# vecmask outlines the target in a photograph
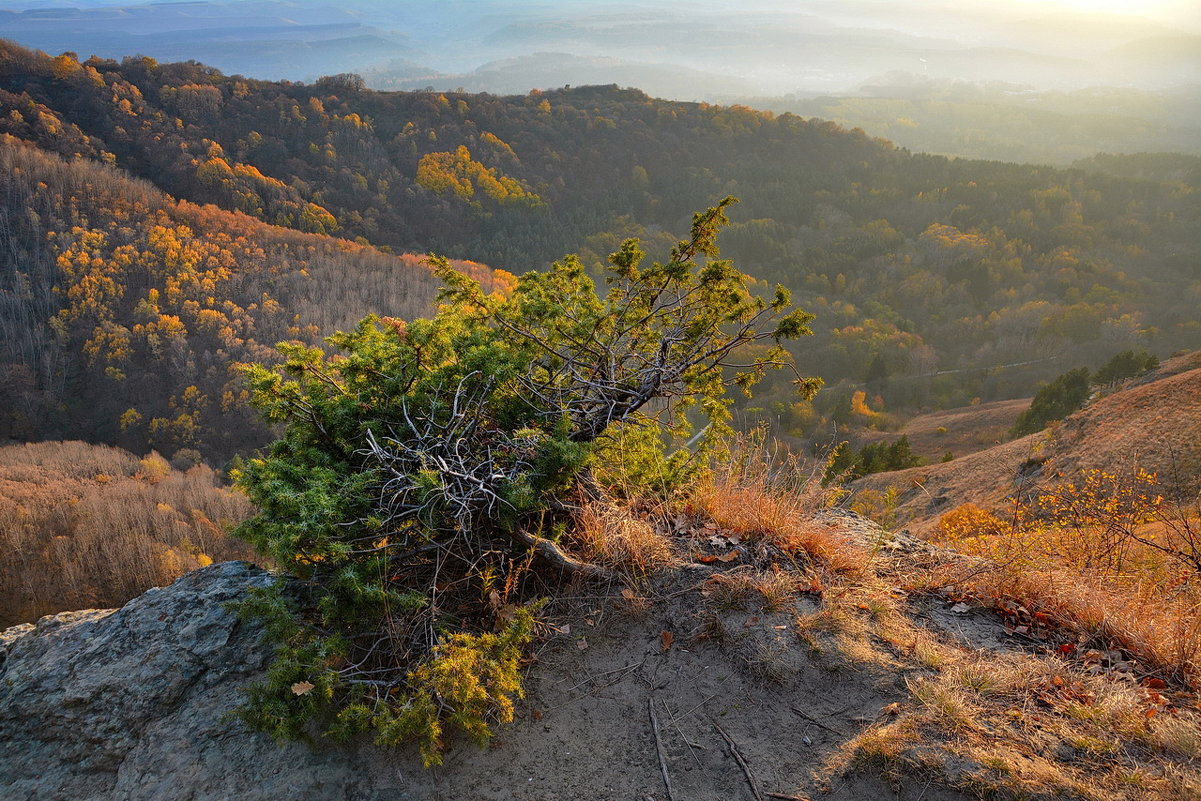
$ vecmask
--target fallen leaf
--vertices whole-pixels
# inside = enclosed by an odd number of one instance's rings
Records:
[[[970,611],[970,606],[962,602],[960,602],[951,607],[951,610],[953,613],[962,614]]]
[[[736,550],[720,555],[703,555],[698,557],[698,561],[706,564],[710,564],[715,562],[728,563],[738,558],[738,553]]]
[[[759,623],[760,618],[758,616],[754,616],[744,621],[744,627],[748,628],[753,626]]]
[[[664,651],[668,651],[672,646],[674,640],[674,636],[672,632],[667,630],[662,631],[660,636],[662,649]]]
[[[531,716],[535,721],[543,719],[543,712],[539,709],[533,709],[531,712]]]
[[[488,598],[490,606],[494,609],[500,608],[500,596],[497,590],[494,589],[489,592]]]
[[[1156,678],[1148,678],[1143,683],[1146,687],[1154,689],[1166,689],[1167,685],[1163,680]]]
[[[727,534],[726,538],[731,545],[737,545],[741,543],[741,537],[737,534]]]
[[[637,596],[631,589],[626,588],[621,591],[621,597],[626,600],[635,600]]]
[[[558,630],[560,634],[566,635],[571,633],[571,628],[569,624],[563,624]]]
[[[578,650],[586,650],[589,646],[586,637],[581,636],[577,641],[576,646]]]
[[[291,690],[295,695],[300,696],[305,695],[315,689],[315,685],[306,681],[303,681],[292,684]]]

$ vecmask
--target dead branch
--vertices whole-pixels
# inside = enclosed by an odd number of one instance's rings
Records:
[[[675,797],[668,770],[660,735],[660,731],[657,718],[653,705],[653,696],[648,699],[648,712],[655,740],[660,767],[665,784],[669,801],[675,801]]]
[[[506,533],[513,539],[531,549],[538,558],[554,569],[571,575],[603,580],[611,580],[617,576],[612,571],[594,564],[580,561],[566,554],[552,541],[518,529]]]
[[[742,755],[735,742],[716,721],[711,719],[712,724],[727,743],[732,754],[742,770],[747,781],[757,801],[763,801],[763,796],[758,786],[748,765]]]

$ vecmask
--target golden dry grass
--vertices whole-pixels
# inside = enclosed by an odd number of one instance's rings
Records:
[[[861,764],[885,762],[894,770],[937,773],[941,781],[991,797],[1061,797],[1081,799],[1191,799],[1190,791],[1200,780],[1201,722],[1195,710],[1177,707],[1158,715],[1147,715],[1153,704],[1145,687],[1106,676],[1088,676],[1055,657],[1016,653],[994,654],[949,652],[948,660],[939,671],[908,680],[911,698],[894,717],[878,722],[847,742],[827,763],[826,770],[833,774]]]
[[[148,588],[169,583],[184,572],[220,560],[253,556],[248,545],[227,537],[224,531],[253,512],[244,496],[220,485],[217,474],[201,465],[184,472],[176,471],[157,453],[140,459],[120,449],[77,442],[47,442],[0,447],[0,626],[34,620],[42,615],[71,609],[118,606]]]
[[[982,599],[1013,599],[1047,620],[1047,625],[1124,648],[1164,676],[1201,688],[1201,540],[1196,509],[1164,501],[1154,477],[1140,473],[1125,478],[1094,471],[1049,487],[1034,501],[1016,504],[1004,519],[967,505],[946,514],[940,525],[940,541],[958,550],[986,559],[957,576],[953,571],[939,581],[955,583]]]
[[[739,561],[704,584],[707,620],[717,621],[700,636],[719,636],[723,609],[740,606],[793,611],[791,631],[822,662],[891,677],[902,676],[908,700],[892,705],[831,757],[817,778],[828,782],[847,772],[870,770],[900,782],[933,780],[982,797],[1159,800],[1201,798],[1201,698],[1194,687],[1199,639],[1196,597],[1181,581],[1181,564],[1153,548],[1115,539],[1115,529],[1081,524],[1048,537],[1045,526],[1016,552],[966,548],[967,558],[945,551],[889,547],[857,532],[813,520],[813,512],[826,502],[811,486],[782,486],[758,468],[721,472],[689,500],[687,513],[714,525],[693,525],[699,549],[712,537],[743,540]],[[928,626],[915,612],[933,590],[958,582],[958,590],[989,604],[1003,599],[1041,616],[1046,647],[1023,652],[1017,638],[1012,651],[976,651]],[[1135,669],[1096,671],[1095,664],[1056,649],[1062,640],[1080,649],[1121,647],[1133,662]],[[993,517],[964,515],[988,537],[1005,536],[1007,522]],[[1119,509],[1096,493],[1084,498],[1098,516],[1114,517]],[[801,612],[795,601],[802,594],[809,597]],[[1149,525],[1136,515],[1128,518],[1139,526]]]
[[[811,564],[836,573],[857,573],[863,570],[871,555],[868,547],[832,528],[813,521],[814,512],[830,505],[837,497],[836,492],[823,487],[820,480],[825,465],[809,463],[797,455],[787,454],[752,437],[734,444],[728,459],[710,478],[691,493],[685,505],[686,513],[712,522],[722,532],[738,535],[743,540],[768,543],[787,553],[804,556]]]
[[[588,561],[625,572],[628,577],[640,579],[656,569],[668,566],[675,561],[671,541],[644,517],[636,515],[629,507],[612,501],[596,501],[586,505],[577,516],[571,538],[576,547]]]

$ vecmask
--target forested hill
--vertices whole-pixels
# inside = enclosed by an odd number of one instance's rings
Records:
[[[67,161],[7,135],[0,135],[0,439],[76,438],[125,445],[142,453],[153,446],[185,466],[202,458],[224,459],[266,439],[266,429],[245,405],[243,380],[231,369],[237,362],[275,360],[274,344],[285,339],[317,344],[324,334],[351,326],[367,312],[409,317],[429,313],[438,283],[420,256],[394,256],[354,243],[271,226],[242,214],[172,199],[147,182],[133,179],[110,166],[82,159]],[[457,266],[492,287],[506,279],[479,265],[459,262]]]
[[[1036,381],[1080,364],[1098,364],[1117,351],[1140,345],[1161,354],[1199,345],[1201,195],[1193,172],[1142,174],[1112,156],[1101,170],[1068,170],[917,155],[821,121],[730,107],[660,101],[617,87],[584,87],[513,96],[367,91],[354,76],[331,76],[311,85],[261,82],[222,74],[201,65],[53,57],[0,43],[0,130],[67,157],[111,162],[175,197],[244,212],[268,223],[413,252],[433,250],[520,272],[576,250],[594,267],[627,235],[643,235],[653,253],[685,231],[691,213],[730,193],[742,199],[722,240],[723,254],[763,281],[785,283],[817,318],[816,335],[799,346],[803,372],[824,376],[830,386],[812,408],[768,387],[748,414],[778,420],[786,430],[804,433],[861,389],[887,406],[959,403],[1031,392]],[[992,372],[978,367],[1021,364]]]

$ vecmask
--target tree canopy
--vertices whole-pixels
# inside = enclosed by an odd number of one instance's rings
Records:
[[[237,480],[261,510],[239,532],[305,584],[301,601],[291,606],[282,592],[255,600],[250,611],[270,617],[282,648],[267,683],[253,688],[246,719],[285,737],[300,735],[314,716],[334,735],[373,729],[381,743],[420,738],[427,763],[439,761],[442,726],[449,721],[481,740],[489,736],[488,722],[511,718],[519,650],[530,638],[533,610],[524,582],[528,571],[605,577],[606,569],[573,558],[556,539],[578,493],[603,491],[588,468],[605,449],[633,448],[660,465],[659,478],[678,481],[698,464],[685,446],[666,457],[664,446],[690,431],[694,414],[707,425],[702,441],[711,444],[728,431],[728,386],[750,390],[767,369],[793,367],[783,342],[808,334],[809,314],[794,307],[783,287],[766,299],[751,292],[748,278],[719,256],[715,238],[734,199],[694,215],[690,237],[675,246],[668,261],[646,265],[636,240],[628,240],[611,256],[603,298],[574,255],[518,279],[511,294],[485,294],[479,283],[438,260],[435,272],[446,284],[437,316],[409,323],[372,317],[328,341],[343,352],[328,357],[318,348],[281,343],[288,360],[279,367],[247,366],[253,401],[270,421],[284,423],[284,434],[264,456],[247,461]],[[811,398],[821,381],[796,375],[800,396]]]

